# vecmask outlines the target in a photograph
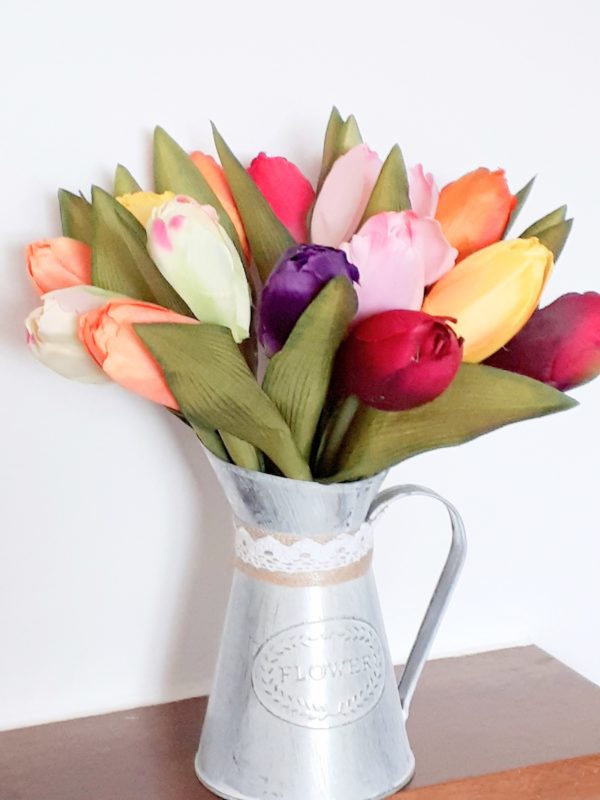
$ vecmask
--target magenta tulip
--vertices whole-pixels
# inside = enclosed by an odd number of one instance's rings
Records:
[[[535,312],[521,331],[509,342],[486,361],[488,365],[525,375],[564,391],[568,390],[591,380],[600,374],[600,293],[588,292],[584,294],[570,293],[562,296],[548,306]]]
[[[303,243],[308,241],[307,216],[315,198],[315,193],[310,183],[295,165],[282,157],[270,157],[261,152],[251,163],[248,172],[271,207],[273,211],[297,242]]]
[[[343,344],[338,355],[335,380],[336,391],[342,396],[354,395],[367,405],[386,411],[397,411],[409,409],[433,400],[449,387],[462,361],[462,343],[443,318],[433,317],[419,311],[397,310],[382,313],[367,319],[357,325]]]
[[[395,309],[405,309],[420,310],[423,301],[425,287],[437,281],[454,265],[457,251],[448,244],[437,221],[430,218],[420,218],[413,212],[383,212],[370,218],[343,248],[349,260],[359,268],[360,282],[356,288],[359,302],[357,320],[385,311]]]

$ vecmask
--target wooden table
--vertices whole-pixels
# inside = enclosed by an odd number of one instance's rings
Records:
[[[414,780],[400,796],[418,800],[600,800],[600,690],[534,646],[429,662],[414,700],[408,727],[418,767]],[[200,800],[214,797],[195,779],[193,760],[206,703],[205,697],[167,704],[0,733],[0,800]]]

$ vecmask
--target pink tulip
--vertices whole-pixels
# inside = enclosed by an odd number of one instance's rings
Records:
[[[358,267],[360,275],[359,284],[356,288],[359,302],[357,320],[388,310],[404,309],[419,310],[423,301],[425,287],[435,282],[454,265],[457,251],[448,244],[437,221],[430,218],[420,218],[412,211],[408,212],[383,212],[370,218],[348,244],[342,246],[350,262]]]
[[[420,217],[434,217],[437,207],[439,192],[432,174],[424,172],[422,164],[418,164],[408,169],[409,195],[412,210]]]
[[[350,239],[357,230],[380,172],[382,163],[378,155],[363,144],[354,147],[335,161],[325,181],[317,198],[312,216],[311,231],[312,243],[336,247]]]
[[[310,208],[314,202],[315,194],[312,186],[296,166],[283,157],[269,157],[262,151],[251,163],[248,172],[271,207],[273,211],[297,242],[304,243],[308,241],[307,222],[307,216]]]

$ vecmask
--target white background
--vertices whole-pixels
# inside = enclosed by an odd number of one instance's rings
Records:
[[[235,151],[246,160],[262,149],[292,158],[313,177],[317,171],[324,125],[332,104],[357,115],[367,142],[383,155],[398,140],[409,163],[421,161],[444,182],[480,165],[505,167],[515,192],[536,172],[539,180],[522,220],[523,226],[566,201],[576,218],[573,235],[548,288],[547,301],[569,290],[599,289],[600,95],[598,40],[600,5],[595,1],[411,2],[199,2],[56,1],[4,0],[0,30],[2,209],[0,216],[2,258],[1,369],[0,727],[11,727],[192,695],[209,688],[231,572],[232,533],[225,501],[192,436],[169,415],[116,387],[91,387],[67,382],[36,363],[25,348],[22,320],[37,300],[25,277],[22,250],[27,241],[59,234],[56,187],[87,190],[92,181],[108,187],[118,160],[148,186],[152,126],[160,123],[186,147],[211,150],[208,118],[215,120]],[[464,447],[421,456],[394,470],[388,482],[421,482],[448,496],[463,512],[471,541],[468,563],[433,653],[452,654],[533,641],[600,684],[600,587],[598,382],[575,393],[582,405],[572,412],[506,429]],[[406,654],[440,563],[445,541],[443,513],[416,499],[396,507],[379,523],[376,569],[394,659]]]

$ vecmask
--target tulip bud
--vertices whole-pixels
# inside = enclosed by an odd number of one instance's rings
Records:
[[[593,292],[583,294],[571,293],[564,295],[545,308],[535,311],[527,324],[513,339],[486,361],[488,365],[524,375],[545,383],[563,391],[567,391],[591,380],[600,374],[600,294]]]
[[[450,385],[461,363],[461,342],[443,318],[436,318],[419,311],[394,310],[378,314],[362,321],[354,328],[340,349],[337,360],[334,385],[341,396],[355,395],[365,404],[384,411],[399,411],[409,409],[435,399]]]
[[[537,307],[542,290],[553,265],[552,253],[535,238],[498,242],[471,255],[456,266],[435,284],[425,299],[423,309],[426,313],[453,318],[458,321],[453,326],[459,336],[464,339],[464,361],[477,363],[483,361],[509,341],[525,324]]]
[[[191,159],[221,204],[232,223],[238,236],[246,260],[250,259],[250,249],[246,233],[234,198],[228,183],[222,166],[211,156],[196,150],[189,155]]]
[[[189,197],[179,195],[153,211],[147,225],[148,251],[160,272],[184,300],[199,320],[230,328],[236,343],[248,338],[251,312],[249,288],[243,266],[237,251],[223,227],[219,224],[217,212],[210,206],[202,206]]]
[[[248,172],[269,204],[274,213],[285,226],[296,241],[302,243],[308,241],[307,222],[307,216],[315,198],[315,193],[310,183],[295,165],[283,157],[269,157],[264,153],[260,153],[251,163]]]
[[[408,170],[409,194],[411,209],[420,217],[434,217],[436,212],[439,195],[438,189],[432,174],[425,173],[421,164],[417,164]]]
[[[124,207],[145,227],[154,208],[158,207],[175,197],[173,192],[167,191],[161,194],[141,191],[122,195],[116,198],[119,203]]]
[[[341,250],[317,245],[298,245],[285,253],[270,274],[261,296],[258,329],[259,340],[270,357],[282,348],[300,316],[320,291],[332,278],[343,276],[354,282],[358,281],[359,275],[358,271]]]
[[[88,352],[104,373],[121,386],[154,402],[176,410],[178,405],[165,380],[162,370],[135,332],[133,324],[163,323],[200,324],[195,320],[151,303],[120,298],[106,304],[79,317],[78,336]]]
[[[356,288],[359,304],[356,320],[387,310],[398,309],[420,310],[423,300],[425,286],[431,284],[447,272],[454,264],[457,251],[449,246],[437,221],[430,218],[420,218],[413,212],[382,212],[371,217],[352,238],[350,242],[342,247],[350,262],[358,267],[360,274],[360,282]]]
[[[440,221],[445,235],[451,245],[459,250],[458,262],[474,252],[500,240],[506,228],[510,214],[516,203],[516,199],[510,192],[502,169],[493,172],[485,168],[480,168],[465,175],[444,187],[440,194],[435,218]]]
[[[362,218],[382,167],[381,158],[364,144],[358,144],[335,161],[316,199],[311,222],[311,238],[314,243],[334,247],[348,241],[356,231]]]
[[[78,337],[78,324],[80,315],[104,305],[116,295],[93,286],[73,286],[68,288],[51,291],[43,295],[41,307],[35,309],[25,320],[28,346],[35,357],[52,370],[65,377],[83,382],[96,383],[107,381],[108,378],[89,354]]]
[[[30,278],[37,291],[41,294],[55,290],[83,284],[89,284],[91,280],[92,261],[91,248],[86,244],[77,240],[65,237],[59,237],[53,239],[37,241],[28,245],[25,252],[27,270]]]

